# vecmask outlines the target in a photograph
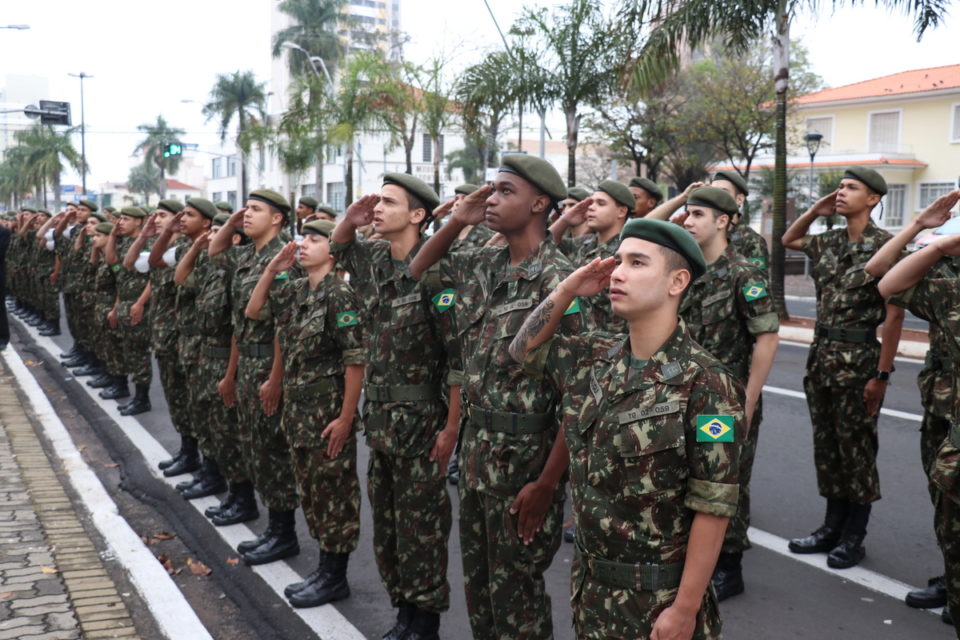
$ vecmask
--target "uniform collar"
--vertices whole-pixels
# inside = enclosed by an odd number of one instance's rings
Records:
[[[629,337],[608,350],[600,359],[609,367],[609,380],[607,391],[611,398],[629,394],[641,388],[657,383],[672,385],[680,385],[689,357],[689,347],[685,339],[686,333],[685,324],[681,318],[675,330],[667,340],[649,360],[644,368],[630,370],[630,356]]]
[[[545,264],[550,264],[554,259],[553,252],[557,251],[557,246],[551,233],[547,233],[545,237],[529,255],[516,267],[509,267],[509,247],[505,246],[501,251],[500,256],[504,263],[507,273],[505,280],[533,280],[539,277],[543,270]]]

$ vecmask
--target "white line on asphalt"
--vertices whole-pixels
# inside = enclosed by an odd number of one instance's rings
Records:
[[[116,506],[97,477],[78,451],[74,442],[44,392],[14,349],[6,349],[2,355],[28,398],[48,440],[62,463],[64,474],[90,514],[92,521],[129,576],[163,634],[170,639],[188,638],[202,640],[212,638],[170,576],[120,514]]]
[[[779,395],[806,400],[806,396],[804,392],[767,385],[764,385],[763,391]],[[896,418],[902,419],[910,421],[921,422],[923,416],[917,414],[891,409],[881,408],[881,414]]]
[[[810,345],[809,343],[799,342],[781,339],[778,344],[782,346],[798,347],[797,348],[809,349]],[[895,361],[904,363],[924,365],[924,360],[922,359],[903,356],[895,356]]]
[[[174,486],[181,481],[181,477],[165,477],[157,466],[157,462],[170,456],[169,452],[143,426],[136,418],[119,414],[117,403],[99,398],[98,391],[90,388],[78,381],[79,385],[120,428],[125,435],[137,448],[146,461],[148,468],[154,476],[170,486]],[[364,640],[364,636],[331,603],[317,607],[301,609],[290,608],[322,638],[335,638],[339,640]],[[277,562],[248,568],[256,573],[285,601],[282,593],[285,586],[304,579],[285,562]],[[240,524],[223,527],[214,527],[211,523],[211,528],[234,549],[239,542],[255,538],[257,534],[245,524]],[[35,329],[21,322],[21,327],[27,330],[36,342],[52,356],[60,349],[52,339],[40,336]],[[189,501],[191,505],[201,513],[208,507],[219,504],[219,500],[213,497]],[[149,557],[157,567],[162,567],[149,552]],[[195,638],[201,636],[180,635],[175,637]],[[36,383],[31,375],[30,381]],[[143,549],[142,541],[137,539]],[[163,575],[168,578],[164,570]]]

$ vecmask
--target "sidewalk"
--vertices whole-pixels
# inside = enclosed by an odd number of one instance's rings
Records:
[[[138,636],[130,614],[104,567],[93,540],[89,536],[47,456],[18,396],[16,380],[0,358],[0,511],[0,639],[30,640],[132,638]]]

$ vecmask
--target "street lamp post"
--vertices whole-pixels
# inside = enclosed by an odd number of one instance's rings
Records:
[[[285,41],[280,45],[284,48],[297,50],[305,55],[313,71],[319,79],[321,77],[320,72],[317,67],[317,61],[323,70],[324,75],[331,89],[333,86],[333,81],[331,76],[322,57],[310,55],[308,51],[295,43],[289,41]]]
[[[87,195],[86,184],[87,165],[85,151],[85,125],[84,102],[84,79],[94,77],[84,72],[78,74],[69,73],[68,75],[72,77],[76,77],[80,79],[81,102],[81,145],[82,167],[82,190],[84,195]]]
[[[816,200],[814,188],[814,160],[820,146],[823,136],[822,134],[814,132],[805,134],[804,138],[810,158],[809,175],[809,194],[811,207]],[[832,227],[832,218],[828,217],[826,222],[828,229]]]

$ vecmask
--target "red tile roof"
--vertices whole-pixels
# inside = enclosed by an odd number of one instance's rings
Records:
[[[182,190],[201,191],[200,189],[186,184],[175,179],[171,179],[167,178],[166,181],[168,190]]]
[[[796,104],[808,104],[865,98],[900,95],[956,88],[960,88],[960,64],[907,71],[833,88],[823,89],[797,98]]]

